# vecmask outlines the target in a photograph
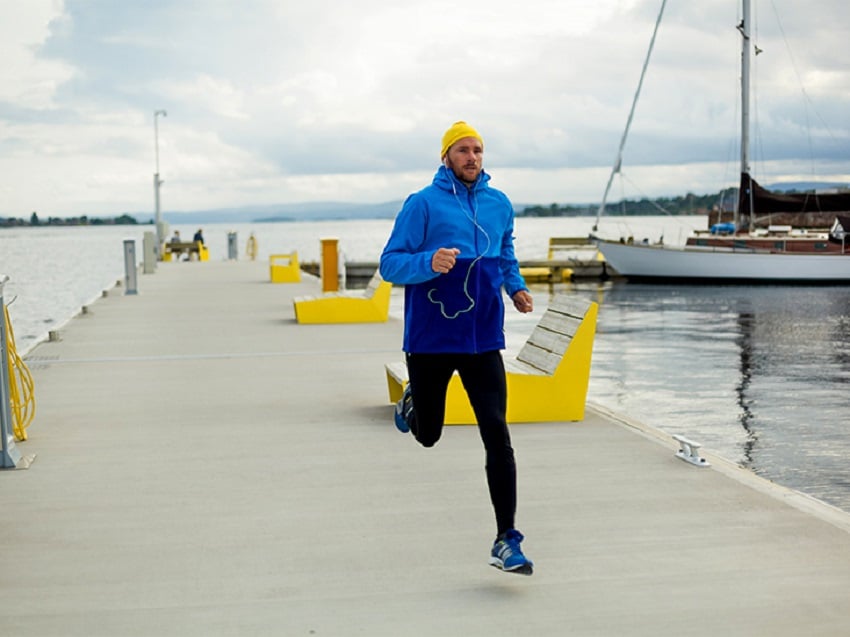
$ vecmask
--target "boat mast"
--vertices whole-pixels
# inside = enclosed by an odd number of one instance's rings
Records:
[[[750,48],[751,40],[750,35],[751,21],[750,0],[743,0],[742,15],[742,21],[737,27],[742,36],[741,69],[741,175],[738,203],[734,218],[736,230],[740,229],[741,218],[746,217],[749,231],[752,231],[753,215],[752,206],[753,202],[749,160],[749,132],[750,88]]]
[[[627,121],[626,126],[621,139],[617,155],[603,195],[602,201],[598,209],[596,220],[592,228],[594,232],[598,230],[599,220],[605,209],[609,192],[615,175],[620,172],[622,161],[622,154],[633,117],[644,79],[664,10],[666,4],[666,0],[662,0],[662,4],[656,22],[647,54],[644,61],[637,89],[635,93]]]

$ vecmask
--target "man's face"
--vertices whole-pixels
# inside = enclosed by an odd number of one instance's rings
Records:
[[[474,182],[477,178],[482,169],[483,161],[483,145],[476,137],[467,137],[459,140],[451,146],[446,156],[447,164],[459,179],[465,182],[470,183]]]

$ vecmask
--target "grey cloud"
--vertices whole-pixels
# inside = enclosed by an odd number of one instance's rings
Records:
[[[146,172],[152,156],[151,119],[155,108],[169,111],[160,128],[165,165],[206,165],[204,155],[224,153],[231,162],[243,162],[245,171],[269,169],[279,177],[335,174],[431,172],[436,167],[440,134],[454,119],[467,118],[486,136],[487,166],[541,169],[609,167],[614,159],[659,6],[657,0],[636,3],[628,14],[617,13],[595,31],[564,36],[547,27],[586,7],[584,3],[540,3],[536,24],[515,24],[512,31],[495,31],[490,22],[518,10],[514,5],[493,3],[467,41],[447,39],[439,29],[411,29],[405,23],[386,33],[390,45],[372,42],[374,22],[396,9],[376,0],[292,2],[262,1],[151,0],[143,3],[106,0],[65,0],[66,17],[56,21],[38,55],[70,65],[77,73],[58,87],[52,108],[36,111],[0,102],[0,119],[17,127],[0,145],[20,151],[27,143],[19,127],[39,125],[88,138],[100,115],[116,118],[103,138],[78,142],[94,154],[135,156]],[[662,26],[623,159],[634,165],[724,161],[736,132],[738,63],[735,2],[670,2]],[[820,157],[850,162],[850,96],[846,44],[850,22],[843,0],[822,0],[818,10],[791,0],[776,0],[760,14],[758,78],[768,85],[756,95],[759,148],[764,160]],[[808,89],[809,106],[797,85],[794,64],[804,78],[819,68],[818,84]]]

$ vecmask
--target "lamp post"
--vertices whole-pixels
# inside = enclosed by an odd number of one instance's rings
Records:
[[[158,139],[158,116],[167,116],[166,110],[155,110],[154,115],[155,149],[155,166],[156,170],[154,174],[155,213],[155,218],[157,242],[157,252],[158,254],[164,240],[160,208],[160,187],[163,182],[159,176],[159,162]]]

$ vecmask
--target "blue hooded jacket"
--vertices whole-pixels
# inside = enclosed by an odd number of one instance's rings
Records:
[[[527,287],[520,273],[513,245],[514,214],[512,205],[504,193],[488,186],[490,176],[482,171],[474,184],[469,188],[444,166],[440,166],[431,185],[408,197],[396,218],[394,226],[380,258],[380,273],[385,280],[405,286],[404,308],[405,320],[403,350],[409,353],[476,353],[505,349],[503,287],[509,296]],[[438,248],[457,248],[459,252],[454,268],[445,274],[433,272],[431,265],[432,256]]]

